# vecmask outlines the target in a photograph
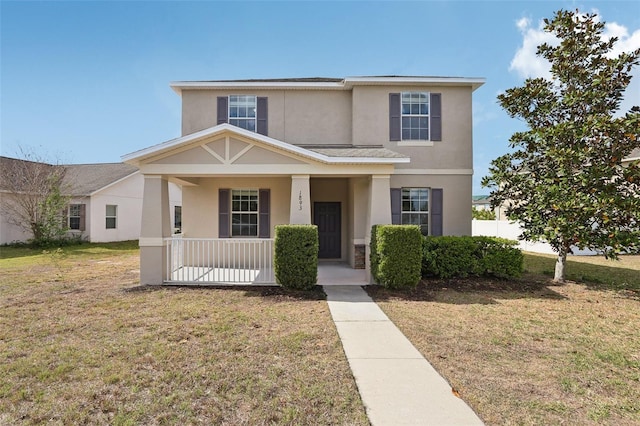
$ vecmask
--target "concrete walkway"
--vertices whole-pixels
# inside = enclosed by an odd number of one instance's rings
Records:
[[[450,385],[445,381],[372,300],[361,287],[350,285],[323,285],[329,307],[370,421],[373,426],[397,425],[483,425],[482,421],[463,400],[453,395]]]

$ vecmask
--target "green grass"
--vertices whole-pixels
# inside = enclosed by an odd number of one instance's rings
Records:
[[[367,425],[368,421],[322,292],[300,293],[274,288],[142,288],[138,286],[138,251],[135,243],[113,243],[63,247],[61,255],[22,248],[2,248],[0,261],[0,424],[243,424],[342,424]]]
[[[566,271],[566,279],[583,283],[591,287],[606,288],[617,290],[640,290],[640,256],[621,256],[619,260],[608,260],[600,256],[571,256],[567,258]],[[524,253],[524,268],[526,273],[542,275],[553,278],[556,256],[533,253]]]

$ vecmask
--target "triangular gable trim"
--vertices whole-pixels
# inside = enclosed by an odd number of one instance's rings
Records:
[[[410,159],[404,158],[344,157],[332,157],[319,153],[266,136],[225,123],[210,128],[174,139],[125,155],[121,157],[123,162],[138,166],[142,161],[170,151],[182,146],[205,140],[209,138],[229,134],[234,135],[257,142],[258,144],[284,151],[292,154],[326,164],[387,164],[408,163]]]

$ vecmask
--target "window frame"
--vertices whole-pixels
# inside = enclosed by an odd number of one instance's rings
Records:
[[[109,204],[105,205],[105,229],[117,229],[117,216],[118,206],[116,205],[112,205]],[[109,214],[109,207],[113,207],[114,209],[114,214],[112,215]],[[108,226],[110,225],[109,220],[112,219],[113,221],[113,226]]]
[[[227,122],[232,125],[253,132],[257,133],[258,111],[257,113],[258,105],[258,99],[257,95],[248,95],[245,94],[241,95],[228,95],[227,118]],[[240,125],[240,122],[253,123],[253,128],[247,127]],[[240,116],[241,108],[245,108],[245,114]],[[232,108],[236,108],[236,115],[232,115]],[[253,111],[253,116],[248,112],[251,108]],[[247,102],[247,98],[252,98],[252,102]],[[233,102],[232,98],[236,98]],[[242,97],[242,100],[238,99]]]
[[[400,204],[400,223],[404,225],[416,225],[420,226],[421,232],[424,235],[431,235],[431,188],[425,187],[401,187]],[[416,224],[413,220],[405,221],[405,217],[410,215],[416,215],[419,217],[423,216],[426,217],[426,224],[423,224],[421,219]],[[414,201],[411,196],[413,191],[418,191],[418,198]],[[405,200],[412,206],[409,210],[405,210]],[[421,210],[421,203],[426,201],[426,210]],[[413,210],[413,203],[418,203],[418,210]],[[405,199],[405,191],[408,191],[409,198]],[[421,193],[425,194],[427,198],[420,198]]]
[[[69,229],[75,231],[80,231],[81,225],[81,219],[82,215],[81,208],[82,204],[69,204],[67,216],[67,224]],[[72,226],[72,219],[77,219],[77,227]],[[78,214],[72,214],[76,212]],[[78,210],[76,211],[73,210]]]
[[[402,141],[415,143],[420,142],[427,142],[431,141],[431,111],[430,92],[425,92],[411,91],[409,92],[400,92],[400,140]],[[405,117],[411,121],[417,120],[418,124],[417,130],[419,134],[423,128],[419,124],[421,119],[426,119],[426,138],[405,137]],[[420,98],[424,98],[425,102],[412,102],[414,96]],[[418,106],[418,113],[413,112],[413,106]],[[405,113],[405,105],[409,105],[409,112]],[[409,103],[405,103],[405,97],[409,96]],[[425,105],[426,113],[422,112],[422,105]],[[407,131],[411,132],[414,128],[410,126]]]
[[[259,224],[260,220],[260,193],[258,188],[237,188],[230,190],[230,206],[229,210],[230,230],[229,234],[231,238],[259,238],[260,234]],[[245,219],[249,217],[254,217],[253,222],[246,223],[242,223],[242,219]],[[242,229],[256,230],[244,235]],[[240,217],[240,223],[233,223],[236,217]],[[240,200],[234,200],[235,194],[239,194]],[[247,203],[248,210],[243,209],[243,203]],[[236,203],[240,203],[240,209],[235,209]],[[249,196],[247,200],[242,199],[243,196]],[[240,233],[237,233],[237,227],[240,227]],[[254,203],[256,209],[251,209]]]

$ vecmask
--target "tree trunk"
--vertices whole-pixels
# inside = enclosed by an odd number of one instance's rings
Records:
[[[565,268],[567,253],[567,248],[563,246],[558,253],[558,256],[555,267],[555,273],[553,281],[559,283],[564,283],[565,279]]]

